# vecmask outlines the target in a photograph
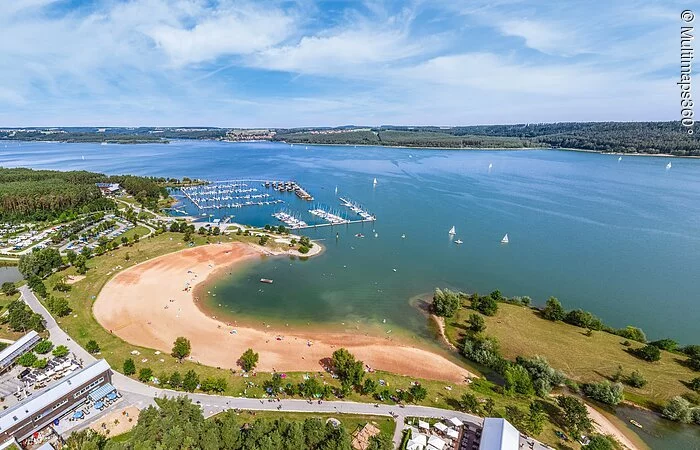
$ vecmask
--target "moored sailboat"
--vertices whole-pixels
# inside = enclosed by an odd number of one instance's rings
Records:
[[[509,238],[507,232],[502,239],[501,242],[503,244],[508,244],[509,242]]]

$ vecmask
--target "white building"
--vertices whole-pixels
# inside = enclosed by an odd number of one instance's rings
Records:
[[[21,355],[32,349],[41,339],[37,332],[32,330],[4,349],[0,353],[0,373],[2,373],[9,369]]]
[[[479,450],[519,450],[520,434],[517,429],[506,420],[501,418],[485,418],[480,443]]]

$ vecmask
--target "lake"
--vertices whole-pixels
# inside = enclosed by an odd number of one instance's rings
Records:
[[[700,343],[700,285],[697,273],[700,262],[700,159],[672,159],[672,169],[666,169],[669,158],[623,156],[552,150],[502,151],[467,151],[362,147],[292,146],[280,143],[228,143],[205,141],[176,141],[169,144],[115,145],[11,142],[0,148],[0,166],[69,170],[80,169],[109,173],[230,180],[240,178],[295,180],[316,198],[309,204],[288,193],[283,205],[207,211],[217,217],[234,215],[234,221],[256,225],[279,224],[270,214],[284,208],[311,222],[307,209],[317,206],[342,213],[339,196],[353,200],[377,216],[377,222],[306,230],[305,234],[321,241],[328,251],[307,261],[272,258],[244,267],[214,284],[222,310],[252,319],[335,326],[353,322],[378,326],[423,339],[432,336],[425,319],[408,301],[439,286],[484,294],[498,288],[505,295],[529,295],[536,304],[543,304],[549,296],[557,296],[567,309],[580,308],[591,311],[613,327],[640,326],[651,340],[669,336],[683,343]],[[698,427],[682,427],[662,421],[645,440],[655,449],[664,441],[671,448],[697,448]],[[185,200],[178,207],[198,215],[192,204]],[[260,277],[275,279],[272,285],[259,284]],[[453,239],[447,232],[454,225],[457,232]],[[508,232],[509,244],[499,241]],[[265,193],[259,184],[250,185]]]

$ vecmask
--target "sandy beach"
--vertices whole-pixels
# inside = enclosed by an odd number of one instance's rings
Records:
[[[586,405],[589,415],[593,422],[594,428],[598,433],[603,434],[611,435],[625,448],[631,450],[640,450],[638,446],[631,440],[611,421],[601,413],[591,406],[587,404]]]
[[[206,365],[225,368],[237,368],[236,361],[247,348],[252,348],[260,354],[259,371],[322,371],[321,360],[329,358],[335,349],[345,347],[372,368],[410,376],[454,382],[462,382],[472,374],[444,357],[424,349],[405,345],[376,336],[312,331],[291,333],[269,328],[235,327],[208,316],[198,307],[192,292],[194,287],[216,273],[261,256],[263,248],[241,243],[224,243],[190,248],[144,262],[119,273],[104,286],[93,306],[94,315],[102,326],[129,343],[170,353],[173,341],[179,336],[186,336],[192,343],[192,359]]]

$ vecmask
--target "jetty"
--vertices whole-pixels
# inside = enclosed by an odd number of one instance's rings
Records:
[[[341,204],[349,209],[361,217],[366,221],[372,221],[376,220],[376,217],[365,210],[360,206],[356,203],[342,197],[339,197]]]
[[[307,228],[308,224],[304,221],[295,217],[291,214],[280,211],[271,215],[276,218],[285,224],[290,229],[294,229]]]
[[[309,210],[309,213],[327,221],[330,225],[335,225],[348,223],[348,220],[337,215],[326,211],[319,208]]]
[[[294,181],[276,181],[268,180],[261,183],[265,188],[272,189],[276,190],[280,192],[293,192],[300,198],[307,201],[313,201],[314,199],[312,195],[298,184]]]
[[[251,181],[245,180],[236,180],[232,181],[216,182],[207,185],[193,186],[180,188],[181,193],[200,210],[239,208],[253,206],[264,206],[284,203],[282,199],[270,199],[271,195],[267,193],[257,193],[258,189],[249,185]]]

